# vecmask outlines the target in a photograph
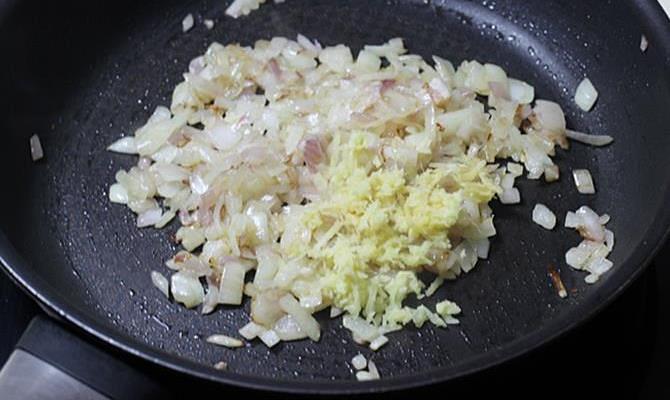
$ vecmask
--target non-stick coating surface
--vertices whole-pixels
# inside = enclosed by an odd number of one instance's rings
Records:
[[[231,383],[289,390],[353,391],[400,387],[442,380],[491,365],[537,345],[571,327],[595,311],[632,279],[660,242],[668,224],[670,119],[670,66],[666,23],[659,16],[660,10],[641,2],[565,1],[359,1],[291,0],[284,4],[268,4],[245,19],[224,18],[225,0],[193,2],[115,3],[105,6],[81,1],[75,6],[27,1],[0,11],[0,46],[6,59],[0,68],[2,146],[0,150],[3,185],[1,227],[22,258],[0,237],[0,253],[16,278],[61,315],[110,342],[155,361],[200,376]],[[204,52],[210,41],[251,43],[276,36],[295,37],[298,32],[327,44],[347,43],[355,48],[401,36],[411,52],[428,57],[435,54],[456,62],[472,58],[501,65],[509,74],[534,84],[537,96],[561,102],[571,128],[615,136],[615,144],[599,150],[577,144],[568,152],[559,151],[556,159],[563,175],[556,185],[524,180],[519,184],[524,202],[517,206],[494,205],[498,234],[493,241],[490,257],[469,274],[444,286],[433,299],[451,298],[462,306],[462,325],[448,329],[410,328],[391,336],[391,342],[376,354],[354,344],[339,321],[320,317],[324,333],[320,342],[283,343],[270,350],[258,343],[233,351],[206,344],[203,338],[212,333],[233,334],[248,318],[248,309],[222,307],[207,317],[167,301],[150,283],[149,270],[168,272],[162,263],[178,249],[168,240],[176,224],[164,230],[137,229],[129,209],[108,203],[106,192],[116,170],[133,165],[134,158],[105,152],[108,143],[139,128],[157,105],[168,104],[171,92],[192,58]],[[530,222],[531,209],[538,201],[548,205],[561,218],[584,203],[611,215],[617,243],[611,257],[616,268],[592,287],[583,283],[584,274],[573,271],[563,263],[563,253],[581,240],[574,232],[560,228],[549,233]],[[372,357],[385,379],[376,383],[354,384],[349,360],[358,352]],[[593,112],[579,112],[572,100],[574,89],[587,74],[601,93]],[[599,192],[594,196],[578,195],[569,174],[572,168],[590,168]],[[571,296],[560,300],[546,275],[549,263],[558,267]],[[29,135],[39,133],[46,153],[45,159],[33,165],[27,147]],[[196,27],[182,34],[181,19],[189,12],[196,16]],[[645,54],[639,50],[640,35],[646,34],[651,45]],[[211,366],[224,359],[230,372],[215,371]],[[218,22],[210,32],[201,23],[207,17]]]

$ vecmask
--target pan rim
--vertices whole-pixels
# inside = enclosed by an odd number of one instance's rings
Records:
[[[586,307],[586,312],[576,317],[571,314],[559,315],[548,324],[497,349],[483,353],[454,367],[440,367],[409,375],[372,382],[357,382],[348,380],[334,381],[314,381],[280,380],[264,377],[254,377],[227,371],[219,371],[156,349],[120,332],[109,328],[63,299],[58,292],[30,268],[28,264],[12,245],[4,233],[0,230],[0,264],[13,281],[39,303],[45,306],[60,318],[109,345],[163,367],[212,382],[253,389],[286,393],[315,394],[353,394],[376,393],[412,388],[439,383],[459,378],[485,370],[526,354],[562,336],[594,317],[620,295],[646,268],[670,236],[670,215],[656,220],[645,233],[648,244],[645,248],[636,248],[621,267],[630,270],[618,275],[609,287],[602,287],[602,301]],[[640,17],[646,20],[647,33],[659,39],[654,44],[661,48],[666,60],[670,60],[670,41],[659,40],[670,37],[670,24],[658,1],[631,0],[632,6]],[[666,190],[663,197],[670,200],[670,191]]]

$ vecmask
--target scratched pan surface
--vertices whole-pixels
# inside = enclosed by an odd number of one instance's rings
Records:
[[[281,5],[269,4],[245,19],[223,18],[226,1],[96,2],[6,2],[0,9],[0,46],[4,61],[0,67],[0,158],[2,190],[0,197],[0,256],[17,282],[64,319],[125,350],[177,370],[212,380],[251,387],[307,392],[360,392],[386,390],[441,381],[482,369],[521,354],[574,327],[604,306],[640,272],[664,237],[669,222],[670,136],[670,29],[656,2],[626,1],[463,1],[291,0]],[[507,207],[494,204],[498,234],[493,241],[490,258],[462,279],[448,283],[433,297],[454,299],[463,309],[461,325],[448,329],[410,328],[392,335],[390,343],[372,357],[385,379],[370,383],[355,383],[348,361],[359,351],[370,357],[370,352],[355,345],[338,321],[319,316],[324,331],[320,342],[283,343],[270,350],[258,343],[233,351],[207,345],[202,338],[216,332],[233,334],[248,318],[248,304],[242,309],[221,307],[207,318],[165,300],[150,284],[149,270],[158,269],[176,249],[167,238],[177,229],[174,224],[164,230],[136,229],[129,210],[108,204],[106,193],[117,169],[131,166],[134,159],[105,152],[107,144],[139,127],[157,105],[166,104],[189,60],[203,52],[211,41],[248,43],[280,35],[293,38],[300,32],[325,44],[347,43],[355,48],[402,36],[410,51],[427,57],[434,53],[456,62],[473,58],[502,65],[511,75],[535,84],[537,96],[561,102],[571,128],[615,136],[615,144],[600,150],[575,144],[569,152],[559,151],[556,159],[563,175],[557,184],[521,181],[522,205]],[[567,210],[586,204],[613,217],[609,225],[618,240],[611,257],[616,267],[595,285],[586,286],[583,275],[564,266],[563,253],[580,240],[574,232],[560,228],[550,233],[532,224],[529,213],[536,202],[548,204],[562,220]],[[578,111],[571,99],[575,87],[586,73],[601,93],[596,108],[589,114]],[[590,168],[599,192],[593,196],[578,195],[571,181],[570,169]],[[547,265],[555,264],[571,294],[567,299],[559,299],[547,276]],[[46,152],[45,159],[33,165],[26,146],[32,133],[39,133]],[[184,35],[180,22],[189,11],[196,16],[196,28]],[[639,49],[640,34],[648,35],[650,46],[644,55]],[[223,373],[210,367],[219,360],[228,361],[229,371]],[[203,17],[218,22],[211,32],[201,24]]]

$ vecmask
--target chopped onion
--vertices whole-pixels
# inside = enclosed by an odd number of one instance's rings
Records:
[[[177,272],[171,276],[171,291],[175,301],[182,303],[188,308],[192,308],[202,303],[205,295],[202,285],[197,277],[189,273],[181,272]]]
[[[127,137],[124,137],[111,144],[107,149],[114,152],[128,154],[137,154],[137,147],[135,142],[135,138],[131,136]]]
[[[366,358],[360,353],[358,354],[352,358],[351,362],[353,367],[357,370],[361,370],[367,367],[367,362]]]
[[[555,227],[556,223],[556,217],[554,213],[548,208],[544,205],[538,202],[535,206],[532,212],[532,220],[539,225],[546,229],[551,230]]]
[[[258,336],[261,341],[269,348],[273,347],[281,341],[280,337],[278,336],[276,332],[270,329],[263,332]]]
[[[188,32],[194,25],[194,19],[193,15],[189,13],[182,21],[182,31],[184,32]]]
[[[648,40],[645,35],[641,35],[640,44],[640,48],[641,52],[645,52],[647,50],[648,46],[649,45]]]
[[[214,280],[209,275],[207,278],[207,291],[204,298],[201,310],[201,314],[208,314],[214,311],[216,307],[219,302],[219,291]]]
[[[351,331],[361,339],[367,342],[371,342],[375,339],[381,335],[378,328],[364,320],[364,319],[347,314],[342,318],[343,326]]]
[[[532,102],[534,98],[534,88],[530,85],[525,82],[518,80],[510,78],[508,79],[509,87],[509,97],[514,101],[519,104],[528,104]]]
[[[207,29],[210,30],[214,28],[215,22],[213,20],[209,19],[204,19],[204,21],[203,22]]]
[[[215,364],[214,363],[214,368],[218,370],[226,370],[228,366],[226,362],[224,361],[220,361]]]
[[[368,371],[369,371],[372,378],[375,379],[380,379],[380,375],[375,363],[371,360],[369,360],[368,363]]]
[[[246,269],[243,265],[238,262],[232,261],[228,261],[224,266],[219,289],[219,304],[238,305],[242,303],[244,280]]]
[[[516,177],[523,175],[523,166],[519,164],[512,162],[508,162],[506,166],[507,170],[511,176]]]
[[[568,129],[566,131],[566,136],[571,139],[579,142],[593,146],[604,146],[609,144],[613,142],[613,137],[606,135],[592,135]]]
[[[517,204],[521,202],[520,191],[516,188],[512,187],[512,188],[502,190],[504,191],[499,195],[499,199],[502,204]]]
[[[588,78],[584,78],[580,83],[577,88],[574,99],[577,105],[584,111],[590,111],[597,99],[598,93],[592,83]]]
[[[233,18],[237,18],[244,15],[248,15],[250,12],[259,8],[261,4],[265,2],[265,0],[234,0],[230,6],[226,9],[225,13]]]
[[[371,342],[370,343],[369,348],[374,351],[376,351],[388,342],[389,339],[385,336],[384,335],[380,335]]]
[[[162,214],[162,210],[159,208],[153,208],[155,209],[150,209],[138,215],[136,224],[138,228],[148,227],[156,224],[161,220]]]
[[[169,298],[169,283],[167,279],[163,275],[158,272],[152,270],[151,275],[152,284],[156,287],[168,298]]]
[[[357,371],[355,376],[358,381],[368,381],[378,379],[378,378],[373,377],[373,376],[370,372],[366,371]]]
[[[565,117],[561,108],[557,103],[545,100],[537,100],[533,109],[535,115],[542,128],[551,132],[564,132],[566,127]]]
[[[586,194],[596,194],[594,183],[591,175],[588,169],[577,169],[573,171],[573,176],[575,184],[579,193]]]
[[[300,326],[292,315],[285,315],[284,317],[280,318],[274,326],[272,330],[276,332],[276,333],[282,341],[286,341],[299,340],[308,337],[306,333],[301,330]]]
[[[311,340],[318,341],[320,337],[320,328],[318,323],[306,309],[300,306],[297,300],[292,295],[288,294],[279,299],[279,305],[283,311],[289,314],[294,318],[296,323],[299,325],[301,330],[307,334]]]
[[[117,183],[110,186],[109,197],[110,201],[114,203],[127,204],[129,200],[129,195],[127,191],[121,184]]]
[[[546,182],[553,182],[558,180],[560,176],[560,171],[558,165],[553,165],[545,167],[544,172],[544,177]]]
[[[248,340],[252,340],[267,330],[267,329],[260,325],[252,321],[247,323],[244,327],[240,328],[238,332],[241,336]]]
[[[206,341],[213,344],[230,348],[236,348],[244,346],[244,342],[238,339],[228,336],[220,334],[216,334],[208,337]]]
[[[44,154],[40,139],[38,135],[34,134],[29,138],[30,145],[31,157],[33,161],[36,161],[42,158],[43,158]]]
[[[285,292],[277,290],[260,291],[252,300],[251,305],[251,316],[255,322],[267,327],[271,327],[284,315],[285,315],[279,305],[279,299],[283,296]]]

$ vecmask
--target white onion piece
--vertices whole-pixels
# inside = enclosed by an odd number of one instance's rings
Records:
[[[281,341],[279,337],[276,332],[270,329],[263,332],[258,336],[261,341],[269,348],[273,347]]]
[[[567,228],[577,228],[581,222],[582,220],[577,214],[571,211],[567,211],[569,212],[566,214],[564,226]]]
[[[544,177],[546,182],[553,182],[558,180],[560,176],[560,171],[558,165],[553,165],[545,167],[544,172]]]
[[[586,194],[596,194],[594,183],[591,175],[588,169],[577,169],[573,171],[573,176],[575,184],[579,193]]]
[[[374,351],[376,351],[388,342],[389,339],[385,336],[384,335],[380,335],[371,342],[370,343],[369,348]]]
[[[154,225],[155,228],[160,229],[167,225],[176,215],[177,214],[173,211],[169,211],[164,213],[161,217]]]
[[[611,231],[606,229],[605,232],[605,244],[610,252],[613,250],[614,244],[614,233]]]
[[[378,328],[359,317],[353,316],[347,314],[342,318],[343,326],[351,331],[361,339],[367,342],[370,342],[379,337],[380,333]]]
[[[43,158],[44,154],[40,139],[38,135],[35,134],[30,137],[29,141],[30,145],[31,157],[33,161],[36,161],[42,158]]]
[[[219,291],[214,282],[210,278],[207,281],[207,291],[204,298],[201,310],[201,314],[208,314],[214,311],[216,307],[219,302]]]
[[[169,297],[169,283],[167,279],[163,275],[156,271],[152,271],[151,276],[152,284],[156,287],[167,297]]]
[[[128,191],[121,184],[117,183],[110,186],[109,197],[110,201],[114,203],[123,204],[128,204],[129,199]]]
[[[131,136],[132,137],[124,137],[119,139],[109,146],[108,146],[107,150],[119,153],[128,154],[137,154],[137,149],[135,141],[135,138]]]
[[[307,334],[303,332],[300,326],[292,315],[285,315],[276,322],[272,330],[276,332],[276,333],[282,341],[287,341],[298,340],[306,338]]]
[[[523,166],[519,164],[512,162],[508,162],[506,166],[507,170],[509,174],[516,178],[517,177],[521,176],[523,173]]]
[[[582,217],[582,223],[577,228],[581,235],[586,239],[601,243],[604,241],[605,235],[604,229],[600,222],[599,216],[593,210],[586,206],[581,206],[576,212],[577,216]]]
[[[584,78],[577,87],[574,99],[576,104],[584,111],[590,111],[597,99],[598,93],[591,81],[587,78]]]
[[[613,142],[613,137],[606,135],[592,135],[573,130],[567,129],[566,132],[566,136],[571,139],[579,142],[593,146],[604,146],[609,144]]]
[[[535,115],[542,128],[552,132],[564,132],[566,127],[565,117],[561,108],[557,103],[545,100],[537,100],[533,109]]]
[[[284,292],[277,290],[270,290],[268,291],[259,291],[255,297],[253,297],[251,305],[251,316],[254,321],[264,326],[272,326],[285,314],[279,306],[279,298],[284,295]]]
[[[379,379],[374,377],[373,376],[370,372],[366,371],[357,371],[355,376],[358,381],[369,381],[377,379]]]
[[[380,375],[375,363],[371,360],[369,361],[368,362],[368,370],[370,373],[370,374],[373,379],[380,379]]]
[[[184,32],[188,32],[194,25],[194,18],[192,14],[188,14],[182,21],[182,31]]]
[[[246,269],[242,264],[232,261],[228,261],[224,266],[219,289],[219,304],[238,305],[242,303],[244,280]]]
[[[539,225],[546,229],[551,230],[555,227],[556,223],[556,217],[554,213],[548,208],[544,205],[538,202],[535,206],[532,212],[532,220]]]
[[[522,81],[510,78],[508,79],[509,89],[509,97],[514,101],[519,104],[528,104],[532,102],[534,98],[534,87]]]
[[[645,35],[641,35],[640,44],[640,48],[641,52],[645,52],[647,49],[649,44],[648,40]]]
[[[206,340],[209,343],[230,348],[236,348],[244,346],[244,342],[238,339],[228,336],[220,334],[216,334],[208,337]]]
[[[490,248],[490,242],[488,238],[484,238],[480,239],[474,240],[471,241],[476,250],[478,258],[483,259],[487,259],[488,257],[489,252]]]
[[[261,4],[265,2],[265,0],[234,0],[232,4],[226,9],[225,13],[233,18],[237,18],[244,15],[248,15],[250,12],[259,8]]]
[[[279,300],[279,305],[283,311],[293,316],[296,322],[300,327],[309,337],[312,341],[318,341],[320,337],[320,326],[316,320],[305,308],[301,307],[298,301],[291,295],[287,294]]]
[[[171,276],[171,290],[174,300],[181,303],[188,308],[192,308],[202,303],[205,295],[203,287],[198,278],[191,274],[183,272],[177,272]]]
[[[251,321],[243,327],[238,330],[238,333],[247,340],[251,340],[255,338],[260,335],[267,330],[267,329],[260,325],[255,323],[256,322]]]
[[[351,363],[353,367],[357,370],[361,370],[365,368],[367,365],[367,361],[365,357],[361,354],[358,354],[352,358]]]
[[[516,188],[513,187],[508,189],[504,189],[502,194],[499,195],[499,199],[502,204],[517,204],[521,202],[520,191]]]
[[[145,211],[138,215],[136,224],[138,228],[148,227],[157,224],[161,220],[162,214],[162,210],[159,208],[149,209],[149,210]]]
[[[215,22],[213,20],[209,19],[205,19],[203,22],[206,28],[209,30],[213,29]]]

